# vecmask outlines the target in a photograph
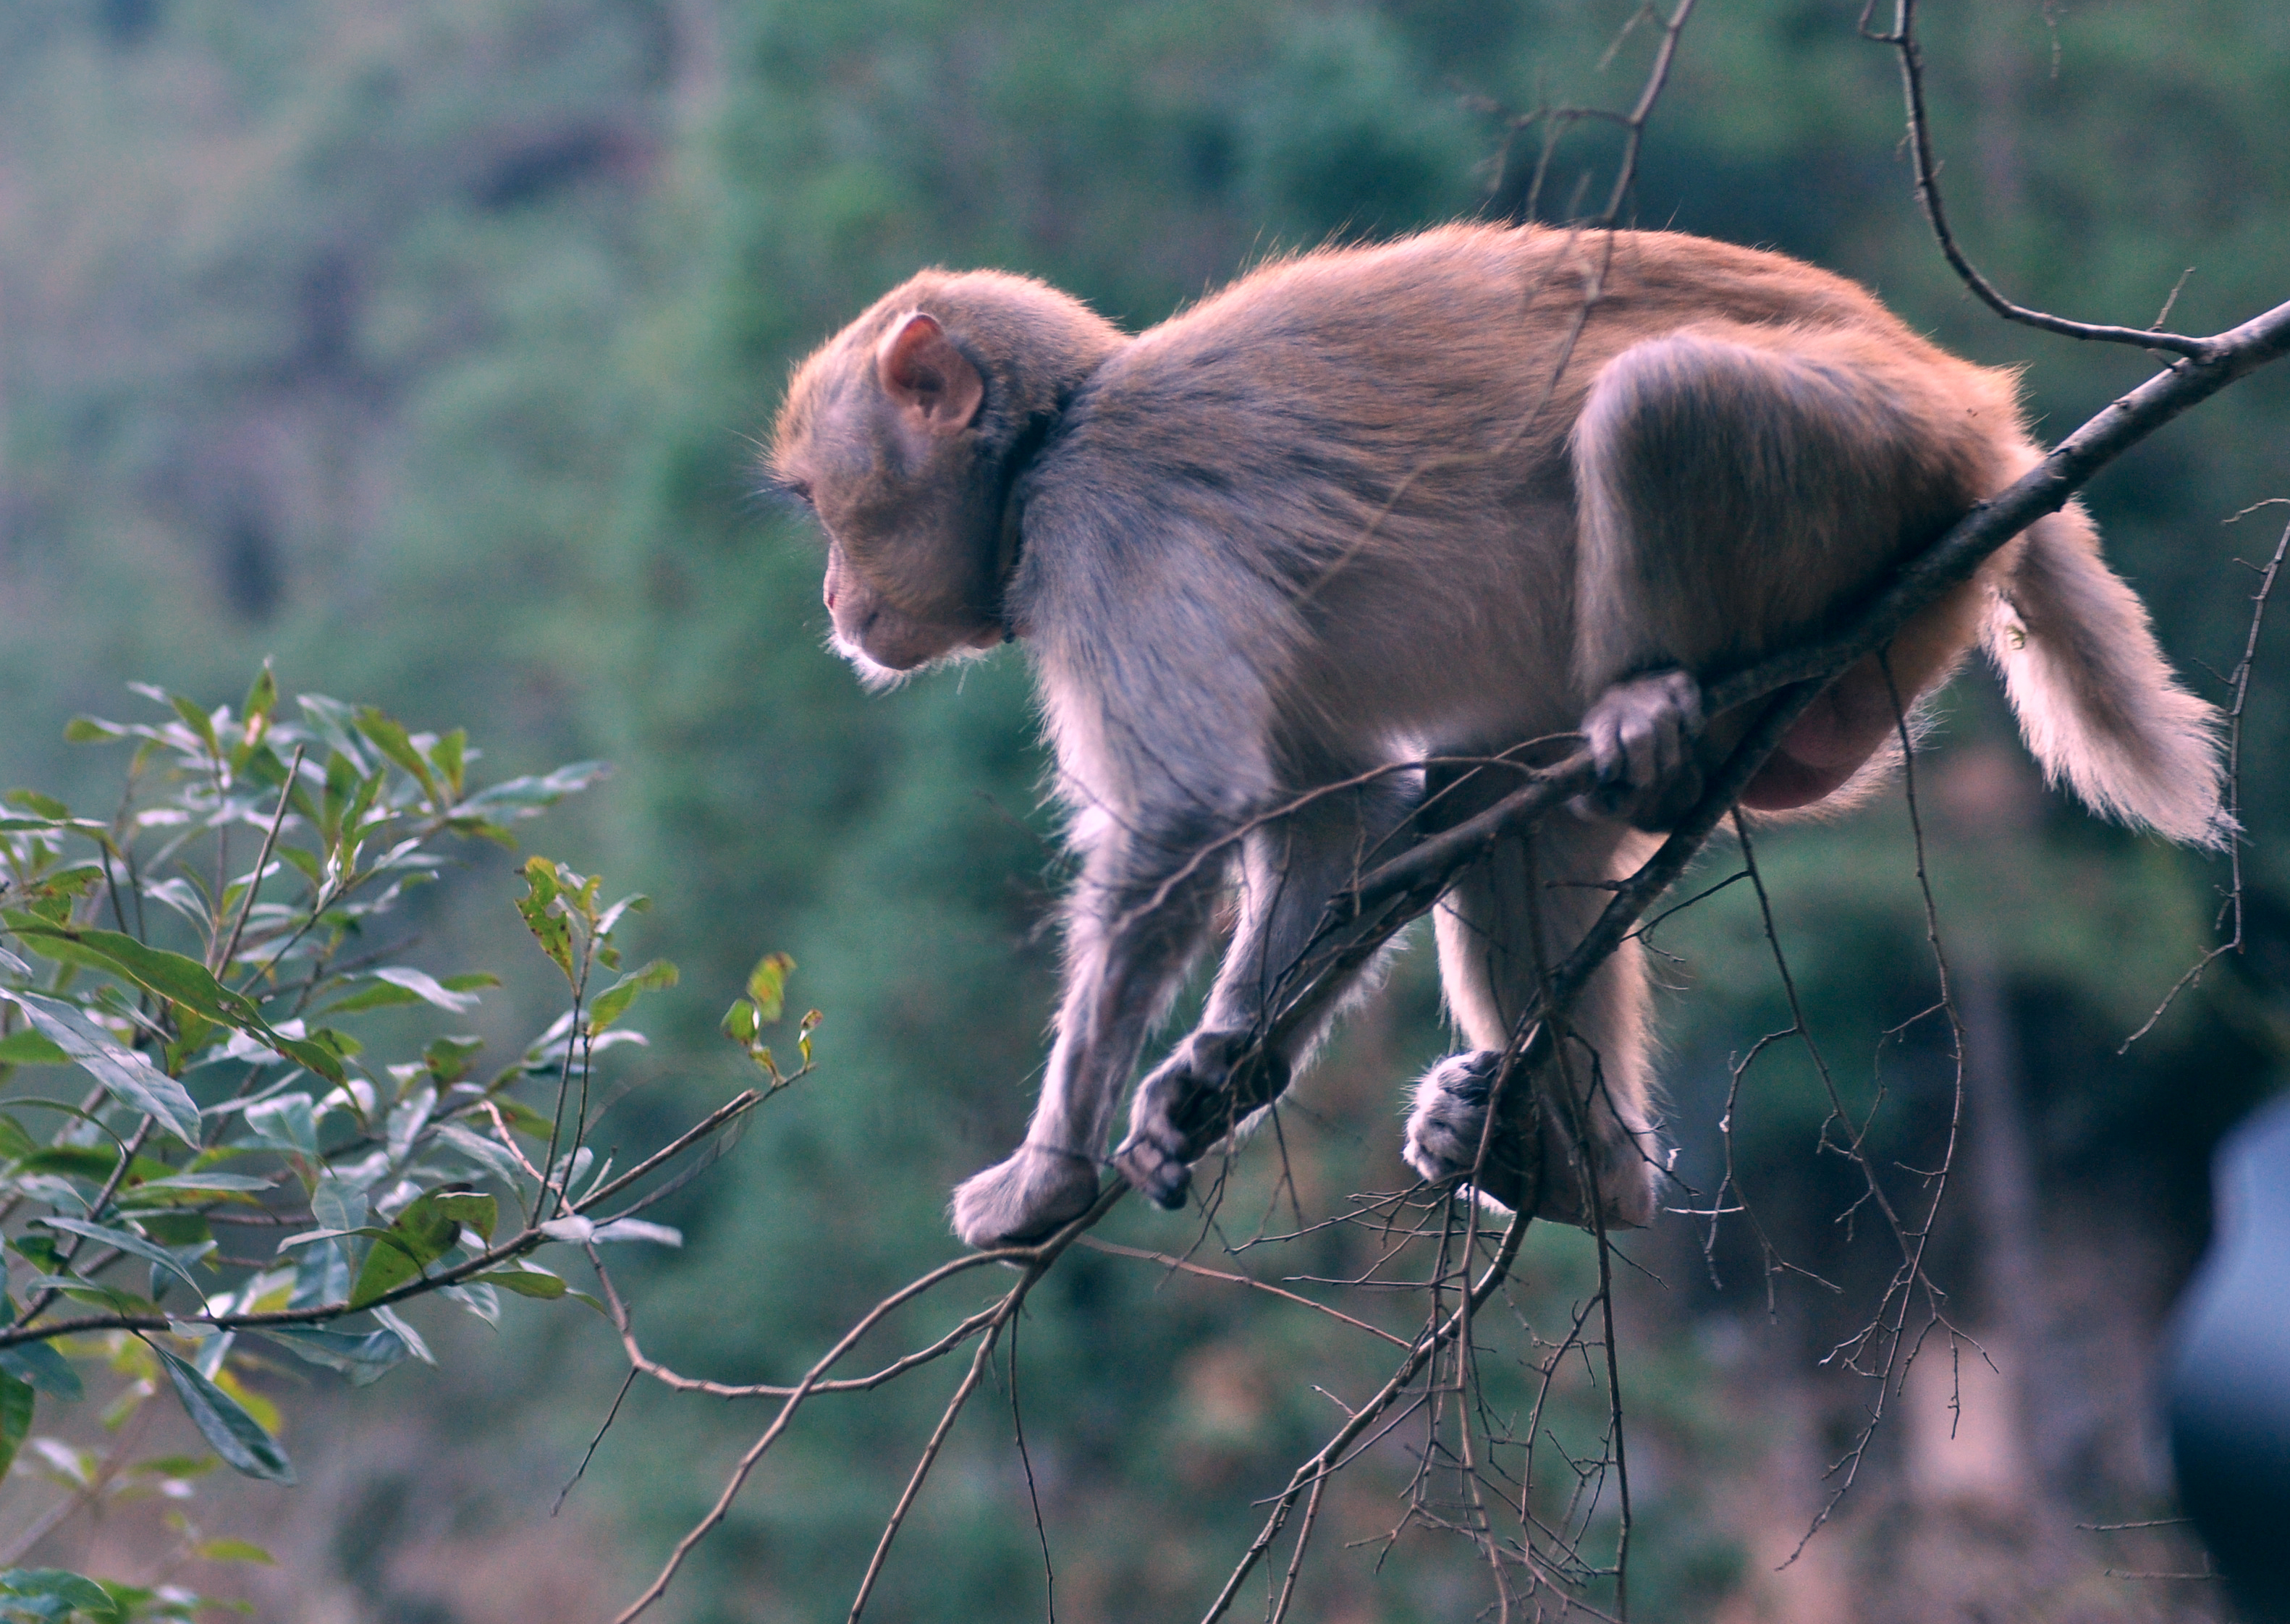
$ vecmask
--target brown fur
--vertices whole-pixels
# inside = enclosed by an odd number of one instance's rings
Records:
[[[1041,1102],[1021,1150],[957,1192],[956,1227],[975,1244],[1041,1232],[1088,1204],[1121,1084],[1205,927],[1215,887],[1237,872],[1243,919],[1199,1029],[1141,1085],[1117,1166],[1158,1200],[1182,1195],[1187,1163],[1282,1085],[1309,1040],[1237,1079],[1229,1063],[1356,867],[1501,792],[1500,778],[1387,777],[1245,836],[1231,866],[1197,853],[1302,791],[1415,756],[1482,756],[1581,725],[1602,766],[1597,812],[1489,855],[1443,903],[1437,935],[1449,1000],[1473,1047],[1419,1084],[1408,1155],[1429,1176],[1469,1167],[1493,1068],[1546,964],[1580,939],[1604,881],[1629,869],[1750,718],[1701,718],[1696,681],[1834,627],[1898,567],[2033,460],[2011,379],[1930,346],[1852,284],[1784,257],[1675,235],[1454,226],[1385,246],[1325,251],[1267,266],[1192,310],[1132,339],[1044,284],[991,273],[925,273],[884,298],[799,369],[777,428],[773,476],[813,500],[829,536],[828,595],[838,646],[872,679],[1019,634],[1030,644],[1085,869],[1069,913],[1067,990]],[[1779,812],[1851,796],[1897,728],[1896,708],[1946,676],[1985,626],[2039,755],[2103,810],[2200,842],[2222,837],[2210,711],[2174,685],[2128,592],[2100,563],[2087,521],[2072,510],[2038,526],[1902,633],[1886,657],[1848,672],[1795,726],[1744,802]],[[1654,1204],[1642,967],[1629,949],[1603,969],[1509,1134],[1493,1194],[1556,1217],[1646,1222]]]

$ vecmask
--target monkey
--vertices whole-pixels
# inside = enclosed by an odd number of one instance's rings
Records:
[[[1421,1176],[1525,1214],[1597,1228],[1653,1222],[1661,1172],[1643,954],[1629,942],[1595,973],[1516,1089],[1500,1082],[1537,989],[1761,711],[1702,716],[1705,681],[1838,627],[1906,562],[2038,461],[2012,372],[1971,364],[1918,336],[1859,285],[1791,258],[1681,234],[1453,224],[1384,244],[1332,247],[1269,262],[1190,308],[1133,336],[1045,283],[1003,272],[925,270],[892,290],[795,369],[765,468],[824,529],[830,642],[871,688],[1014,641],[1029,651],[1079,875],[1065,908],[1063,984],[1044,1084],[1020,1148],[954,1192],[953,1228],[974,1247],[1037,1240],[1092,1207],[1129,1075],[1237,881],[1237,922],[1199,1022],[1138,1085],[1113,1169],[1165,1209],[1183,1204],[1193,1163],[1277,1095],[1374,967],[1313,991],[1294,1037],[1265,1052],[1266,1014],[1308,944],[1343,941],[1336,900],[1361,869],[1493,804],[1523,741],[1581,739],[1596,762],[1597,789],[1473,861],[1432,910],[1445,1002],[1467,1045],[1413,1084],[1403,1155]],[[2089,516],[2073,502],[2029,528],[1813,701],[1739,798],[1754,816],[1806,815],[1851,804],[1881,780],[1911,708],[1982,644],[2046,772],[2102,815],[2204,848],[2227,841],[2216,711],[2174,679],[2133,590],[2104,564]]]

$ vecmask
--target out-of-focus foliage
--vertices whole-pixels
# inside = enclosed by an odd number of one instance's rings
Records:
[[[10,776],[82,801],[87,769],[52,744],[60,716],[112,709],[129,675],[205,692],[261,658],[403,716],[467,717],[508,773],[603,756],[621,775],[565,812],[557,847],[661,896],[692,988],[738,986],[757,940],[789,944],[839,1028],[834,1073],[675,1204],[693,1245],[642,1284],[641,1324],[678,1365],[736,1380],[783,1375],[878,1292],[947,1253],[943,1191],[1005,1146],[1029,1102],[1055,962],[1045,924],[1059,874],[1020,653],[868,700],[821,648],[816,556],[800,525],[754,503],[745,462],[794,358],[921,264],[990,264],[1043,275],[1139,328],[1269,254],[1526,202],[1535,131],[1493,173],[1501,108],[1629,104],[1651,43],[1630,0],[712,3],[709,0],[24,1],[0,12],[0,630]],[[2094,828],[2029,784],[1979,688],[1918,779],[1944,926],[1997,982],[2016,1029],[2056,1276],[2076,1278],[2103,1205],[2144,1316],[2201,1234],[2201,1156],[2280,1054],[2285,709],[2263,661],[2246,740],[2257,972],[2216,974],[2126,1060],[2112,1052],[2204,937],[2214,876],[2187,860]],[[2171,324],[2205,331],[2290,295],[2290,17],[2262,1],[2006,3],[1927,16],[1937,135],[1960,235],[2014,298],[2098,321],[2149,322],[2190,264]],[[1079,1615],[1160,1617],[1197,1605],[1261,1496],[1325,1424],[1349,1366],[1324,1333],[1119,1258],[1076,1254],[1032,1301],[1020,1378],[1061,1602]],[[1636,218],[1795,252],[1863,279],[1944,342],[2028,371],[2033,408],[2061,432],[2142,375],[2142,359],[2002,326],[1951,281],[1909,202],[1894,63],[1854,32],[1858,0],[1745,0],[1696,15],[1646,146]],[[1843,1311],[1801,1276],[1782,1280],[1769,1332],[1756,1247],[1721,1228],[1717,1293],[1683,1220],[1642,1249],[1672,1289],[1650,1292],[1625,1363],[1645,1442],[1635,1600],[1649,1617],[1696,1617],[1763,1572],[1787,1496],[1742,1501],[1746,1368],[1806,1380]],[[1856,1103],[1886,1093],[1887,1153],[1924,1166],[1952,1099],[1929,1008],[1936,994],[1905,817],[1885,811],[1771,835],[1760,849],[1808,1012]],[[463,1523],[424,1517],[415,1475],[341,1491],[363,1517],[355,1546],[305,1541],[366,1617],[508,1618],[436,1565],[540,1520],[618,1381],[537,1330],[509,1327],[483,1389],[423,1388],[443,1436],[486,1430],[459,1469]],[[2190,671],[2238,655],[2262,512],[2222,532],[2228,514],[2289,488],[2290,380],[2262,376],[2139,451],[2091,492],[2110,545]],[[677,1617],[814,1618],[843,1605],[940,1396],[894,1388],[794,1439],[669,1598]],[[1003,1617],[1038,1605],[1041,1563],[1016,1455],[981,1406],[891,1561],[883,1616]],[[1656,931],[1692,991],[1669,1012],[1680,1164],[1708,1193],[1732,1056],[1785,1022],[1752,899],[1740,884]],[[1390,1087],[1443,1044],[1425,966],[1413,961],[1282,1118],[1305,1205],[1400,1183]],[[609,1532],[627,1581],[704,1507],[749,1420],[638,1392],[567,1509]],[[1748,1075],[1735,1121],[1741,1181],[1796,1262],[1852,1286],[1873,1268],[1831,1220],[1851,1194],[1813,1146],[1829,1107],[1803,1060],[1776,1048]],[[1384,1562],[1330,1538],[1301,1604],[1313,1617],[1445,1620],[1477,1604],[1467,1551],[1413,1533]],[[2112,1512],[2160,1492],[2150,1451],[2128,1465],[2091,1415],[2062,1425],[2045,1468],[2078,1508]],[[1534,203],[1547,218],[1604,192],[1613,146],[1583,124],[1556,152]],[[444,956],[495,963],[516,922],[419,900],[409,908]],[[721,995],[661,994],[660,1070],[720,1043]],[[1536,1236],[1523,1274],[1538,1324],[1584,1288],[1575,1236]],[[1808,1404],[1801,1463],[1817,1478],[1851,1390]],[[1981,1233],[1966,1220],[1942,1248],[1976,1304]],[[1181,1249],[1189,1229],[1125,1213],[1116,1238]],[[666,1127],[671,1090],[621,1105],[629,1137]]]
[[[391,916],[408,889],[437,878],[457,838],[515,845],[510,828],[603,776],[596,762],[479,788],[465,732],[413,733],[384,711],[305,692],[285,708],[268,665],[237,708],[145,687],[157,721],[72,720],[69,740],[129,750],[108,817],[91,818],[35,789],[9,791],[0,837],[0,1222],[7,1222],[8,1290],[0,1293],[0,1495],[22,1521],[0,1536],[0,1617],[36,1620],[190,1619],[215,1604],[168,1578],[187,1564],[274,1560],[252,1540],[204,1535],[179,1505],[167,1513],[168,1538],[134,1555],[150,1583],[14,1565],[49,1527],[156,1496],[181,1502],[218,1462],[268,1484],[297,1483],[268,1388],[278,1349],[366,1386],[408,1359],[436,1360],[400,1308],[432,1294],[492,1326],[504,1296],[605,1304],[530,1257],[548,1246],[682,1240],[677,1230],[634,1216],[660,1194],[643,1181],[695,1149],[625,1162],[589,1143],[607,1085],[598,1055],[645,1037],[621,1022],[639,996],[675,986],[677,967],[662,959],[624,972],[613,933],[647,899],[603,902],[600,879],[530,857],[516,911],[562,980],[571,1004],[505,1067],[479,1067],[483,1036],[444,1034],[389,1064],[349,1031],[384,1010],[425,1005],[465,1020],[500,978],[484,971],[436,977],[403,962]],[[739,1035],[776,1091],[809,1068],[811,1015],[798,1037],[804,1068],[783,1076],[756,1036],[781,1017],[789,958],[773,954],[752,975]],[[170,1390],[209,1452],[148,1451],[144,1404]],[[34,1427],[99,1395],[101,1441],[85,1447]],[[718,1130],[765,1096],[749,1090],[709,1117]]]

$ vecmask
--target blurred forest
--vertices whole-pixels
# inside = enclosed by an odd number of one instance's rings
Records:
[[[627,1278],[651,1351],[693,1374],[783,1381],[882,1292],[953,1253],[945,1191],[1012,1143],[1031,1097],[1054,974],[1058,854],[1021,653],[869,698],[824,649],[814,543],[755,496],[750,460],[791,362],[909,271],[933,263],[1032,271],[1139,329],[1273,252],[1471,214],[1567,216],[1612,177],[1608,133],[1573,128],[1531,200],[1493,108],[1629,105],[1653,40],[1629,0],[12,0],[0,21],[0,779],[69,791],[92,772],[60,738],[73,712],[120,713],[131,678],[219,700],[275,655],[283,684],[377,701],[414,726],[467,725],[500,774],[602,756],[618,776],[537,826],[526,844],[658,899],[637,948],[673,954],[685,977],[618,1112],[638,1141],[740,1085],[714,1021],[760,949],[793,953],[798,1003],[822,1006],[821,1068],[665,1210],[689,1239]],[[2290,1033],[2290,685],[2270,637],[2243,738],[2250,941],[2125,1054],[2118,1049],[2209,940],[2224,868],[2092,823],[2036,781],[1984,672],[1964,677],[1917,776],[1927,857],[1969,1036],[1967,1132],[1934,1267],[1988,1353],[1923,1362],[1833,1520],[1785,1571],[1870,1396],[1821,1356],[1864,1318],[1891,1266],[1822,1137],[1826,1100],[1797,1050],[1761,1054],[1732,1107],[1734,1176],[1759,1224],[1677,1218],[1628,1243],[1621,1356],[1637,1498],[1631,1604],[1648,1620],[2222,1617],[2214,1586],[2110,1577],[2201,1566],[2178,1530],[2090,1531],[2174,1515],[2150,1388],[2158,1330],[2207,1234],[2210,1146],[2276,1083]],[[550,1511],[626,1372],[604,1324],[510,1308],[498,1334],[436,1309],[414,1316],[451,1356],[360,1392],[279,1372],[301,1487],[219,1489],[283,1566],[200,1578],[276,1619],[414,1624],[609,1618],[710,1501],[765,1415],[637,1385],[561,1513]],[[1043,1612],[1045,1544],[1069,1620],[1197,1617],[1285,1477],[1378,1363],[1307,1316],[1116,1255],[1074,1252],[1032,1297],[1019,1362],[1040,1540],[1005,1395],[973,1408],[888,1564],[875,1617],[992,1620]],[[1933,6],[1924,23],[1944,180],[1969,252],[2014,298],[2072,317],[2145,325],[2184,277],[2170,324],[2208,332],[2290,297],[2290,12],[2269,0],[1997,0]],[[2145,357],[2003,325],[1961,291],[1910,201],[1894,59],[1854,35],[1860,0],[1705,0],[1648,133],[1634,220],[1788,251],[1862,279],[1944,344],[2025,373],[2046,431],[2062,434],[2147,372]],[[1886,1158],[1931,1166],[1955,1098],[1905,804],[1768,836],[1758,852],[1807,1013]],[[2089,492],[2111,550],[2198,684],[2238,659],[2262,561],[2290,497],[2290,375],[2276,368],[2160,434]],[[839,1617],[955,1371],[809,1411],[659,1610],[693,1622]],[[1447,1046],[1426,950],[1409,956],[1251,1152],[1223,1225],[1237,1244],[1270,1207],[1281,1153],[1308,1220],[1356,1191],[1399,1189],[1397,1084]],[[1667,1084],[1685,1176],[1716,1189],[1733,1061],[1789,1017],[1746,885],[1668,919]],[[1421,1527],[1384,1548],[1412,1466],[1398,1436],[1336,1493],[1297,1616],[1346,1624],[1470,1618],[1488,1587],[1469,1545]],[[1596,1279],[1586,1236],[1537,1230],[1488,1357],[1517,1359]],[[456,909],[412,909],[438,962],[524,963],[503,853]],[[140,1524],[130,1516],[65,1528],[41,1555],[132,1569]],[[1130,1204],[1101,1232],[1114,1242],[1181,1252],[1199,1226]],[[1252,1266],[1268,1277],[1344,1273],[1344,1241],[1312,1238]]]

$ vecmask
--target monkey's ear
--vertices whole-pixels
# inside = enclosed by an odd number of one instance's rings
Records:
[[[948,436],[969,426],[983,398],[983,380],[975,366],[957,348],[937,319],[918,310],[894,321],[881,341],[876,356],[878,382],[901,417],[914,430],[933,436]]]

